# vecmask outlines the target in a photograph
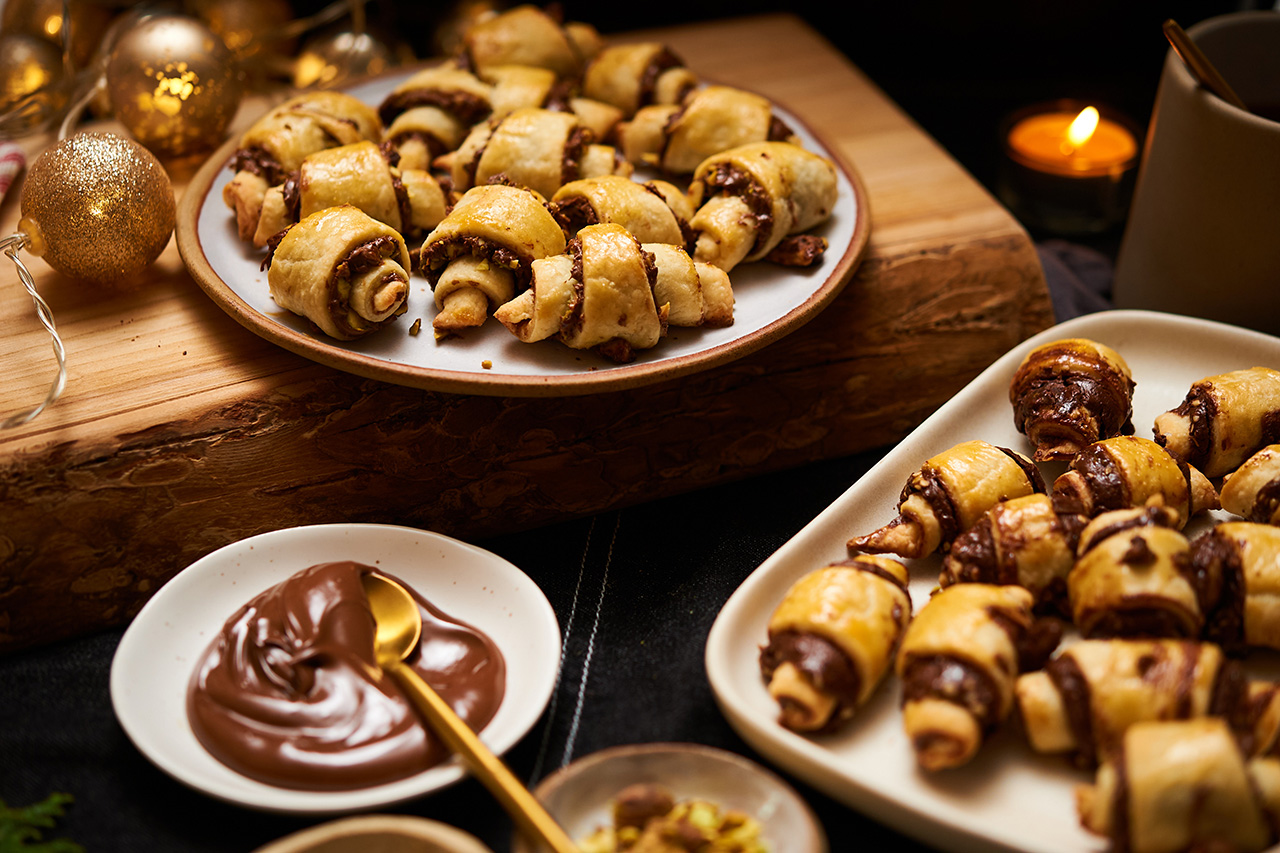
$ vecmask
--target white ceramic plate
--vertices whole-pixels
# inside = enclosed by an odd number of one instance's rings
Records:
[[[201,746],[190,727],[185,707],[187,685],[198,660],[229,616],[252,597],[301,570],[320,562],[347,559],[383,569],[403,579],[446,613],[480,629],[492,638],[507,660],[506,698],[480,736],[495,753],[503,754],[528,732],[545,708],[554,686],[560,651],[560,631],[553,609],[537,585],[513,564],[489,552],[439,534],[403,527],[363,524],[336,524],[297,527],[261,534],[221,548],[188,566],[158,591],[129,625],[114,656],[109,687],[115,713],[128,736],[153,763],[181,782],[214,797],[256,809],[293,813],[340,813],[386,805],[421,796],[458,781],[466,772],[455,759],[403,780],[354,791],[304,791],[276,787],[245,777],[218,761]]]
[[[1072,336],[1088,337],[1114,347],[1130,365],[1135,382],[1134,421],[1137,436],[1151,437],[1154,416],[1179,405],[1193,382],[1206,376],[1259,364],[1280,367],[1280,339],[1226,325],[1145,311],[1113,311],[1081,317],[1042,332],[1003,356],[914,431],[789,542],[767,559],[730,597],[708,635],[705,664],[715,696],[732,727],[761,754],[844,803],[903,832],[950,850],[1036,850],[1045,853],[1077,853],[1104,850],[1104,841],[1085,832],[1078,823],[1073,796],[1074,786],[1093,780],[1058,757],[1035,755],[1009,725],[997,733],[968,767],[929,776],[917,769],[911,747],[901,728],[898,682],[889,677],[844,731],[824,737],[802,737],[776,724],[777,709],[762,683],[757,660],[771,612],[795,580],[829,560],[845,558],[847,538],[874,530],[893,518],[902,486],[925,459],[959,442],[977,438],[1030,453],[1026,439],[1015,430],[1007,386],[1026,352],[1047,341]],[[910,561],[912,603],[921,608],[938,581],[939,557]],[[1041,467],[1048,483],[1066,468],[1057,462]]]
[[[590,754],[547,776],[533,792],[575,842],[612,823],[612,808],[618,794],[629,785],[643,783],[659,784],[668,789],[676,800],[703,799],[727,810],[739,810],[756,818],[772,853],[826,853],[828,846],[823,828],[806,802],[780,777],[740,755],[703,745],[679,743],[656,743],[619,746]],[[516,834],[512,842],[512,853],[532,853],[528,840]]]
[[[839,197],[831,219],[811,232],[827,239],[829,246],[820,263],[812,268],[794,269],[763,262],[739,265],[730,273],[736,300],[733,325],[721,329],[670,329],[667,337],[632,363],[618,366],[592,353],[572,350],[557,342],[522,343],[494,320],[462,336],[436,342],[430,326],[436,311],[430,287],[423,276],[415,274],[407,313],[388,327],[355,342],[340,342],[315,330],[309,322],[279,308],[269,296],[266,272],[259,269],[264,252],[237,238],[232,211],[222,201],[222,188],[233,176],[227,167],[238,140],[231,139],[204,165],[184,192],[178,211],[177,240],[180,253],[194,279],[217,304],[240,323],[269,341],[313,360],[354,374],[432,390],[508,396],[564,396],[634,387],[695,372],[742,357],[796,329],[823,309],[852,277],[868,242],[869,224],[865,191],[855,169],[800,121],[779,106],[778,111],[810,149],[830,157],[837,164]],[[410,70],[349,87],[348,91],[370,104],[378,104]],[[412,337],[407,330],[420,317],[423,331]]]

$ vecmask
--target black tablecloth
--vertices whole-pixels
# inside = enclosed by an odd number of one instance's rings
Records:
[[[475,542],[519,566],[542,588],[558,616],[565,645],[564,665],[553,697],[537,726],[505,757],[515,773],[530,785],[571,760],[613,745],[662,741],[695,742],[725,748],[761,760],[728,726],[715,704],[703,666],[703,642],[721,606],[746,576],[878,461],[883,450],[708,489],[509,536]],[[130,742],[114,717],[107,688],[111,663],[122,629],[0,657],[0,798],[11,807],[32,804],[59,790],[76,798],[47,838],[65,836],[93,850],[246,851],[324,819],[273,815],[222,803],[183,786],[152,765]],[[1111,267],[1104,256],[1073,244],[1051,241],[1038,246],[1059,320],[1105,308]],[[511,822],[482,787],[470,778],[450,788],[387,811],[434,818],[466,829],[500,853],[510,848]],[[927,850],[800,782],[790,779],[823,820],[833,850]]]

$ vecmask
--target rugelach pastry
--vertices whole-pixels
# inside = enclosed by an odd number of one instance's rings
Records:
[[[903,724],[921,768],[930,772],[962,766],[972,760],[991,731],[1008,718],[1014,707],[1014,685],[1020,672],[1041,667],[1061,638],[1061,624],[1056,620],[1038,620],[1031,614],[1032,594],[1020,586],[970,583],[952,586],[935,592],[909,623],[898,651],[895,670],[902,683]]]
[[[1240,521],[1220,523],[1196,537],[1191,544],[1191,560],[1197,575],[1204,577],[1218,589],[1205,632],[1208,638],[1220,643],[1229,651],[1241,653],[1252,648],[1280,649],[1280,527],[1253,522]]]
[[[324,209],[287,228],[269,256],[268,283],[271,298],[284,309],[309,319],[327,335],[340,340],[353,340],[383,328],[404,312],[409,291],[410,257],[403,237],[394,229],[347,204]]]
[[[622,225],[643,243],[670,243],[691,251],[692,243],[688,222],[693,213],[692,206],[682,189],[667,181],[651,180],[642,183],[625,176],[606,175],[577,180],[564,185],[552,196],[551,211],[567,234],[573,236],[585,225],[610,223]]]
[[[476,187],[463,194],[447,216],[430,232],[422,247],[420,265],[433,288],[438,312],[432,323],[437,332],[445,335],[482,325],[491,311],[531,284],[533,260],[563,253],[566,246],[565,235],[547,208],[545,197],[531,190],[499,183]]]
[[[1248,458],[1239,468],[1224,477],[1219,491],[1222,508],[1246,520],[1261,523],[1280,524],[1280,444],[1272,444],[1261,449]]]
[[[1055,480],[1052,492],[1059,509],[1093,516],[1109,510],[1144,506],[1157,501],[1177,512],[1177,528],[1182,528],[1193,515],[1219,507],[1218,495],[1212,484],[1199,470],[1179,460],[1151,439],[1134,436],[1117,436],[1096,442],[1081,450],[1070,463],[1070,469]]]
[[[1068,460],[1086,446],[1098,440],[1133,433],[1132,400],[1135,385],[1128,365],[1116,351],[1105,345],[1085,338],[1069,338],[1048,343],[1033,349],[1021,362],[1010,383],[1009,396],[1013,408],[1015,427],[1026,436],[1034,448],[1033,458],[1038,461]]]
[[[488,15],[469,27],[463,35],[462,61],[470,68],[478,72],[497,65],[526,65],[550,69],[560,77],[575,78],[580,76],[587,63],[604,46],[599,34],[593,26],[579,21],[564,22],[560,17],[545,9],[529,4],[520,4],[509,9]]]
[[[972,526],[953,541],[944,557],[939,582],[943,587],[966,582],[1021,585],[1033,593],[1036,610],[1069,616],[1066,579],[1075,561],[1079,533],[1088,520],[1084,515],[1057,512],[1050,497],[1041,492],[999,502],[985,512]]]
[[[1256,366],[1201,379],[1194,383],[1180,406],[1157,417],[1154,424],[1155,440],[1180,459],[1200,469],[1207,477],[1216,478],[1231,472],[1259,449],[1280,440],[1280,370]]]
[[[696,170],[688,191],[695,212],[690,223],[697,236],[695,257],[730,272],[738,263],[765,260],[789,266],[807,266],[817,262],[826,250],[826,239],[805,233],[831,217],[838,195],[835,165],[825,157],[788,142],[761,142],[730,149],[704,160]]]
[[[918,558],[949,547],[956,537],[974,525],[983,514],[1002,501],[1046,491],[1043,478],[1033,462],[1018,452],[979,440],[970,440],[956,445],[930,458],[907,479],[898,502],[898,516],[885,526],[870,533],[850,539],[847,544],[850,550],[877,553],[892,553],[905,558]]]
[[[380,103],[378,111],[385,128],[383,139],[399,151],[401,168],[428,170],[435,158],[455,150],[473,126],[487,119],[493,111],[493,87],[470,71],[451,61],[417,71],[397,85]]]
[[[900,561],[877,555],[862,555],[812,571],[794,582],[768,621],[768,643],[760,650],[760,670],[771,695],[779,704],[779,723],[799,732],[832,731],[848,721],[876,689],[890,667],[913,608],[907,589],[908,571]]]
[[[1191,720],[1136,723],[1126,731],[1120,749],[1098,769],[1095,783],[1077,788],[1077,808],[1083,827],[1110,840],[1112,849],[1129,853],[1169,853],[1173,851],[1230,851],[1234,853],[1258,853],[1278,841],[1274,817],[1280,810],[1280,761],[1269,758],[1247,758],[1224,719],[1205,717]]]
[[[604,46],[588,64],[582,78],[582,92],[586,97],[614,105],[629,118],[642,108],[652,105],[678,105],[698,84],[698,78],[669,47],[657,41]]]

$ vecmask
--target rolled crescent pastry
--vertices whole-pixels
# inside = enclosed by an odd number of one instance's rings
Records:
[[[329,336],[342,340],[354,340],[384,327],[405,311],[409,287],[410,256],[403,238],[397,231],[349,205],[340,205],[312,214],[286,230],[271,254],[267,282],[272,299],[282,308],[309,319]]]
[[[1180,461],[1151,439],[1134,436],[1118,436],[1096,442],[1081,450],[1070,463],[1070,469],[1055,480],[1052,492],[1059,508],[1091,516],[1110,510],[1143,506],[1156,501],[1174,509],[1178,517],[1177,527],[1182,528],[1193,515],[1219,507],[1218,495],[1212,484],[1199,470]]]
[[[687,233],[692,208],[683,192],[668,182],[657,180],[642,183],[621,175],[605,175],[573,181],[559,188],[552,197],[552,211],[568,235],[575,234],[583,226],[600,223],[614,223],[622,225],[643,243],[668,243],[691,248]]]
[[[825,239],[803,234],[830,217],[838,197],[837,175],[833,162],[820,155],[788,142],[761,142],[731,149],[706,159],[698,166],[688,190],[695,212],[690,224],[697,235],[695,258],[731,271],[738,263],[764,259],[795,266],[814,264],[826,249]]]
[[[270,110],[251,125],[241,136],[231,166],[235,174],[223,190],[224,203],[236,213],[238,233],[242,240],[251,241],[257,228],[258,218],[267,189],[282,183],[299,168],[306,157],[318,151],[364,140],[379,141],[384,129],[375,110],[354,96],[330,90],[321,90],[290,98]]]
[[[638,43],[606,46],[589,62],[583,75],[582,88],[584,96],[617,106],[628,118],[640,109],[651,105],[677,105],[697,86],[698,78],[669,47],[659,42]]]
[[[952,586],[935,592],[909,623],[901,642],[895,670],[902,681],[903,724],[922,769],[933,771],[965,765],[974,757],[990,732],[1008,717],[1014,706],[1014,684],[1021,670],[1038,667],[1049,656],[1061,636],[1061,625],[1053,620],[1036,622],[1031,613],[1032,595],[1020,586],[970,583]]]
[[[1009,392],[1016,428],[1025,434],[1035,449],[1032,457],[1038,461],[1068,460],[1087,445],[1102,439],[1133,433],[1132,412],[1133,381],[1128,365],[1116,351],[1105,345],[1085,338],[1069,338],[1048,343],[1034,349],[1024,358],[1011,380]]]
[[[435,158],[457,148],[471,127],[489,117],[493,109],[493,87],[470,71],[453,63],[443,63],[414,73],[393,89],[379,105],[379,115],[386,128],[383,138],[394,146],[400,155],[402,168],[428,170]]]
[[[932,553],[941,547],[948,548],[957,536],[974,525],[983,514],[1002,501],[1046,491],[1043,479],[1033,462],[1017,452],[979,440],[971,440],[956,445],[930,458],[907,479],[898,502],[898,516],[887,525],[868,534],[849,539],[849,550],[896,554],[908,558],[918,558]]]
[[[1280,441],[1280,371],[1266,367],[1252,367],[1205,378],[1194,383],[1180,406],[1157,417],[1154,424],[1155,440],[1180,459],[1200,469],[1207,477],[1214,478],[1227,474],[1264,446]]]
[[[835,730],[850,719],[875,690],[888,670],[913,610],[907,590],[908,571],[898,560],[876,555],[864,555],[818,569],[797,580],[778,604],[768,622],[768,641],[760,653],[761,674],[780,710],[779,721],[784,727],[803,732]]]
[[[622,122],[617,129],[618,143],[627,159],[636,164],[645,164],[674,175],[690,175],[707,158],[744,145],[768,141],[798,143],[798,137],[775,113],[771,102],[758,94],[726,85],[713,85],[691,90],[680,103],[658,104],[639,108],[630,120]]]
[[[1173,640],[1084,640],[1060,651],[1043,669],[1021,675],[1014,689],[1020,716],[1031,747],[1041,753],[1068,753],[1079,766],[1094,767],[1119,746],[1126,730],[1136,722],[1216,716],[1229,720],[1241,735],[1250,736],[1252,722],[1247,681],[1240,664],[1226,657],[1216,644]]]
[[[1248,458],[1239,468],[1224,477],[1220,491],[1220,499],[1222,508],[1248,521],[1280,525],[1280,444],[1272,444],[1261,449]]]
[[[496,65],[528,65],[550,69],[560,77],[578,77],[587,63],[602,48],[602,42],[598,32],[588,24],[577,21],[566,23],[539,7],[529,4],[522,4],[483,18],[468,28],[463,35],[463,49],[468,65],[478,71]]]
[[[534,261],[532,287],[498,309],[494,316],[524,343],[553,338],[574,349],[594,349],[614,362],[625,363],[634,360],[636,351],[653,347],[665,333],[670,313],[675,313],[683,324],[731,323],[732,298],[726,276],[716,268],[698,265],[680,248],[664,244],[641,244],[624,227],[610,222],[583,227],[569,243],[567,254]]]
[[[403,170],[391,164],[392,151],[369,140],[314,153],[304,160],[298,172],[283,184],[267,190],[253,241],[256,246],[265,246],[273,236],[289,225],[320,210],[343,203],[351,205],[400,232],[408,239],[418,240],[445,217],[449,202],[443,187],[431,174],[420,170]]]
[[[1178,528],[1176,512],[1159,504],[1146,507],[1109,511],[1094,518],[1081,533],[1078,559],[1068,576],[1067,585],[1074,623],[1085,638],[1130,637],[1199,638],[1216,591],[1193,571],[1189,542]]]
[[[1196,571],[1221,587],[1205,630],[1206,637],[1222,644],[1228,651],[1241,653],[1251,648],[1280,649],[1280,527],[1247,521],[1220,523],[1196,537],[1191,544],[1191,561]]]
[[[942,586],[970,582],[1021,585],[1033,593],[1036,609],[1069,616],[1065,581],[1074,563],[1079,535],[1087,520],[1083,515],[1056,512],[1051,497],[1041,492],[1001,501],[987,511],[967,530],[955,539],[945,555],[939,580]]]
[[[1099,767],[1094,783],[1077,788],[1077,808],[1083,827],[1112,841],[1113,849],[1137,853],[1167,853],[1171,851],[1220,850],[1236,853],[1257,853],[1273,845],[1278,837],[1270,816],[1280,810],[1280,761],[1269,758],[1247,759],[1226,721],[1212,716],[1190,720],[1141,722],[1128,728],[1118,752]]]
[[[564,253],[566,246],[565,235],[547,208],[545,198],[529,189],[491,183],[468,190],[423,242],[421,267],[433,287],[438,312],[432,323],[438,333],[447,334],[481,325],[492,310],[531,284],[533,260]]]
[[[472,128],[457,150],[437,160],[437,165],[448,169],[455,191],[461,192],[497,179],[527,187],[550,199],[561,186],[577,179],[609,174],[630,175],[633,169],[613,147],[594,143],[592,133],[571,113],[531,107],[518,109]]]

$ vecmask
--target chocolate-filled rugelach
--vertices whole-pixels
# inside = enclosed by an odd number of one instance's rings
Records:
[[[1016,428],[1027,436],[1034,449],[1033,458],[1038,461],[1068,460],[1086,446],[1098,440],[1133,433],[1132,400],[1135,385],[1128,365],[1116,351],[1105,345],[1085,338],[1070,338],[1050,342],[1034,349],[1024,358],[1011,380],[1009,392]]]
[[[603,46],[600,36],[593,26],[579,21],[564,22],[555,12],[529,4],[520,4],[509,9],[486,16],[469,27],[463,35],[462,61],[478,72],[495,65],[527,65],[550,69],[560,77],[576,78],[580,76],[586,64]]]
[[[380,141],[383,127],[376,111],[354,96],[336,91],[321,90],[293,97],[278,105],[254,122],[241,136],[231,164],[235,177],[223,188],[223,200],[235,212],[240,239],[251,241],[257,228],[257,218],[267,189],[282,183],[299,168],[306,157],[320,150],[365,140]]]
[[[395,166],[396,154],[385,143],[380,146],[370,140],[315,152],[304,160],[299,170],[282,184],[266,191],[253,243],[264,247],[273,236],[289,225],[325,208],[345,203],[351,205],[400,232],[408,240],[418,241],[446,215],[450,200],[439,181],[428,172]]]
[[[850,539],[847,544],[850,550],[894,554],[909,558],[918,558],[949,547],[955,538],[974,525],[983,514],[1002,501],[1045,491],[1045,484],[1035,464],[1020,453],[979,440],[970,440],[956,445],[930,458],[907,479],[898,502],[898,516],[885,526],[870,533]]]
[[[379,116],[385,127],[383,138],[399,151],[401,168],[428,170],[435,158],[457,148],[473,126],[488,118],[493,110],[493,87],[470,71],[451,61],[417,71],[395,87],[379,105]]]
[[[628,118],[641,109],[653,105],[678,105],[698,85],[698,78],[670,48],[662,43],[650,41],[606,46],[589,62],[582,78],[582,91],[584,96],[617,106]]]
[[[794,583],[772,613],[768,623],[768,641],[759,654],[761,672],[769,692],[779,705],[779,723],[799,732],[833,731],[849,720],[876,689],[889,668],[913,609],[907,589],[908,571],[900,561],[877,555],[863,555],[809,572]]]
[[[1214,716],[1226,718],[1240,735],[1252,739],[1253,716],[1245,673],[1239,663],[1226,657],[1216,644],[1177,640],[1085,639],[1062,650],[1040,670],[1020,675],[1015,690],[1018,709],[1030,746],[1038,752],[1068,754],[1078,766],[1095,766],[1119,745],[1125,731],[1136,722]]]
[[[1280,528],[1270,524],[1240,521],[1220,523],[1196,537],[1191,544],[1191,560],[1196,572],[1220,588],[1204,632],[1206,637],[1222,644],[1228,651],[1242,652],[1250,648],[1280,649]]]
[[[349,204],[322,209],[286,229],[269,257],[268,284],[272,299],[283,308],[311,320],[329,336],[343,340],[356,339],[384,327],[406,310],[410,272],[410,256],[402,235]]]
[[[489,184],[469,189],[423,242],[420,265],[434,290],[434,300],[439,310],[432,323],[438,334],[447,334],[482,325],[492,309],[506,302],[531,283],[533,260],[565,252],[565,235],[548,210],[545,198],[532,190],[501,184]]]
[[[1077,810],[1084,828],[1110,840],[1113,850],[1129,853],[1170,853],[1174,851],[1230,851],[1234,853],[1257,853],[1277,842],[1277,831],[1272,818],[1280,807],[1280,761],[1269,758],[1247,758],[1226,722],[1213,716],[1181,721],[1157,721],[1137,723],[1126,731],[1120,749],[1098,768],[1094,784],[1077,788]]]
[[[1280,444],[1271,444],[1259,450],[1251,456],[1237,469],[1224,477],[1219,493],[1222,508],[1246,520],[1261,523],[1280,525]]]
[[[1189,542],[1178,527],[1177,515],[1171,508],[1157,504],[1150,506],[1110,511],[1097,516],[1081,531],[1077,561],[1066,579],[1073,620],[1082,635],[1088,638],[1105,637],[1199,638],[1207,613],[1217,595],[1215,586],[1193,569]]]
[[[552,212],[570,237],[584,226],[599,223],[613,223],[622,225],[643,243],[668,243],[692,250],[688,223],[693,211],[686,195],[676,185],[656,179],[642,183],[621,175],[606,175],[577,180],[564,185],[552,197]]]
[[[1041,667],[1061,638],[1061,622],[1053,619],[1037,620],[1031,613],[1032,593],[1020,586],[970,583],[952,586],[936,592],[907,625],[894,667],[902,682],[903,723],[921,768],[931,771],[962,766],[972,759],[990,732],[1008,717],[1014,706],[1014,685],[1019,673]]]
[[[613,147],[594,142],[592,133],[571,113],[531,107],[520,109],[478,125],[470,131],[457,150],[437,159],[436,165],[449,171],[455,191],[461,192],[497,179],[531,188],[549,200],[561,186],[575,180],[601,175],[631,175],[632,165],[621,158]]]
[[[642,244],[620,224],[603,223],[583,227],[569,243],[566,254],[534,260],[532,287],[497,309],[494,316],[524,343],[555,339],[574,349],[593,349],[616,364],[633,361],[637,351],[655,346],[673,321],[681,325],[727,325],[732,323],[732,292],[726,273],[710,265],[698,264],[679,247],[666,244]]]
[[[1256,366],[1201,379],[1194,383],[1179,407],[1157,416],[1154,425],[1155,440],[1180,459],[1200,469],[1207,477],[1214,478],[1227,474],[1262,447],[1280,440],[1280,370]]]
[[[1070,616],[1065,581],[1075,561],[1078,537],[1088,518],[1074,513],[1057,513],[1049,495],[1036,493],[999,502],[985,513],[967,530],[955,539],[945,555],[939,580],[942,586],[970,582],[1020,585],[1031,591],[1035,599],[1036,610]]]
[[[1070,463],[1070,469],[1054,480],[1053,495],[1060,510],[1078,512],[1091,517],[1109,510],[1144,506],[1155,500],[1175,510],[1178,517],[1177,528],[1183,528],[1192,515],[1219,507],[1218,495],[1213,486],[1199,470],[1180,461],[1151,439],[1134,436],[1118,436],[1096,442],[1081,450]]]
[[[799,143],[798,137],[775,112],[770,100],[754,93],[726,85],[712,85],[692,90],[679,104],[665,104],[642,107],[630,119],[619,124],[616,131],[618,146],[630,162],[651,166],[672,175],[686,175],[694,172],[703,161],[712,156],[743,145],[767,141]]]
[[[763,142],[730,149],[701,162],[688,189],[695,212],[690,223],[697,236],[695,258],[731,271],[738,263],[765,260],[789,266],[809,266],[819,261],[827,246],[824,238],[805,233],[831,216],[839,194],[834,164],[825,157],[788,142]]]

